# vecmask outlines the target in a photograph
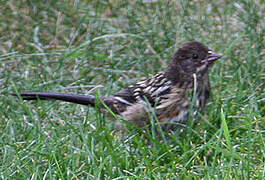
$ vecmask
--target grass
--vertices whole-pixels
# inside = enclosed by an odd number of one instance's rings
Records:
[[[220,1],[121,1],[117,0],[89,1],[61,1],[57,0],[43,1],[0,1],[0,92],[1,96],[0,103],[0,179],[187,179],[264,179],[265,173],[265,133],[265,110],[264,33],[264,3],[260,0]],[[211,71],[212,93],[206,112],[198,126],[188,129],[181,135],[174,138],[172,142],[160,142],[154,134],[140,134],[134,129],[126,136],[122,135],[108,118],[88,107],[59,102],[23,102],[8,95],[9,92],[28,90],[33,91],[52,91],[88,94],[96,92],[106,96],[132,84],[139,78],[149,76],[165,68],[177,47],[189,40],[196,40],[205,43],[215,51],[224,55]]]

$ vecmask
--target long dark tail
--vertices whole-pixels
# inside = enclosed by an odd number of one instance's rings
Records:
[[[60,100],[73,103],[84,105],[88,105],[95,106],[95,97],[93,96],[80,95],[72,94],[61,93],[47,92],[21,92],[20,95],[24,101],[25,100],[35,100],[39,99],[44,100],[49,100],[51,99],[56,100]],[[14,96],[18,97],[19,95],[14,93],[11,93],[12,96]]]

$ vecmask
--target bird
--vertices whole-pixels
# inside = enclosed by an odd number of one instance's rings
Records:
[[[190,107],[191,107],[202,113],[204,111],[206,103],[210,96],[211,88],[209,77],[209,71],[215,62],[223,56],[223,55],[215,53],[202,43],[197,41],[190,41],[183,44],[175,53],[167,68],[163,71],[159,72],[153,76],[135,83],[120,91],[110,96],[96,98],[94,95],[83,95],[49,92],[32,92],[10,93],[14,96],[20,97],[24,100],[58,100],[95,107],[98,106],[105,113],[113,114],[141,128],[143,128],[150,125],[150,113],[153,113],[156,117],[156,122],[166,131],[174,131],[185,128],[190,114]]]

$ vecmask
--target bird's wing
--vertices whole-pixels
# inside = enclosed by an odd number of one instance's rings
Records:
[[[183,124],[181,120],[185,120],[188,114],[188,103],[185,98],[185,88],[182,88],[177,85],[172,85],[171,82],[164,77],[163,73],[161,73],[148,80],[137,83],[129,88],[134,88],[131,94],[135,99],[135,103],[126,106],[125,110],[119,113],[127,120],[141,127],[145,126],[148,122],[149,118],[149,110],[148,110],[150,106],[146,106],[146,100],[148,100],[150,105],[154,108],[159,122],[161,122],[163,128],[168,129],[173,129],[178,128]]]
[[[135,87],[133,86],[134,87],[130,87],[122,90],[116,93],[113,97],[120,101],[121,102],[129,105],[135,103],[136,101],[136,99],[134,95],[134,91]]]
[[[109,97],[105,97],[103,100],[104,102],[114,113],[119,114],[123,112],[127,109],[127,107],[132,105],[137,102],[136,101],[135,97],[133,95],[133,88],[127,88],[120,91],[112,96]]]
[[[120,91],[111,97],[111,99],[115,101],[116,107],[120,107],[119,108],[118,112],[123,112],[129,106],[131,106],[142,101],[148,101],[153,107],[159,104],[161,100],[165,97],[165,95],[170,93],[171,83],[164,75],[164,72],[160,72],[151,78],[143,81],[141,81],[135,84],[130,86],[127,88]]]

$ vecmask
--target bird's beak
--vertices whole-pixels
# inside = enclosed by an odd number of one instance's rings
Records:
[[[209,51],[208,54],[207,58],[204,60],[202,61],[205,62],[213,62],[221,58],[223,56],[221,54],[217,54],[211,51]]]

